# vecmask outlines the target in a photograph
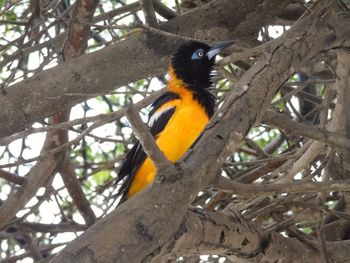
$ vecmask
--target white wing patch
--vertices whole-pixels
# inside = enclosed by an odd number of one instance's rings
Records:
[[[166,107],[161,110],[155,112],[150,118],[148,122],[149,127],[152,127],[157,119],[163,114],[172,109],[176,107],[172,106],[168,106],[170,107]]]

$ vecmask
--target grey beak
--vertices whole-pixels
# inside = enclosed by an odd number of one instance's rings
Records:
[[[208,56],[209,60],[216,56],[217,55],[224,49],[228,47],[237,42],[239,41],[237,40],[230,40],[232,41],[219,42],[221,43],[214,44],[211,48],[207,53],[207,58]]]

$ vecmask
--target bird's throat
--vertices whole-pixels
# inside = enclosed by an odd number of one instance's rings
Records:
[[[215,104],[215,97],[211,94],[207,88],[194,88],[189,86],[184,83],[184,81],[177,77],[175,71],[170,65],[169,70],[168,90],[180,96],[181,99],[188,99],[197,101],[204,109],[206,112],[209,118],[213,115]]]

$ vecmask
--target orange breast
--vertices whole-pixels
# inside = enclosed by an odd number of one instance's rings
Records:
[[[192,94],[186,90],[181,96],[181,100],[176,100],[176,103],[170,101],[171,105],[177,104],[175,112],[162,132],[157,136],[156,143],[170,161],[175,162],[179,160],[195,141],[203,130],[209,120],[204,109],[197,101],[193,100]],[[154,180],[157,170],[150,158],[147,158],[136,173],[128,193],[128,197],[131,197],[151,183]]]

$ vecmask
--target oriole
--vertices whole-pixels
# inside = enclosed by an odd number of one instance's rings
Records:
[[[220,43],[211,47],[205,44],[199,42],[191,41],[180,46],[171,59],[169,70],[169,78],[167,86],[167,92],[155,100],[150,111],[148,123],[150,130],[156,141],[160,149],[171,162],[175,162],[180,159],[196,140],[214,113],[215,102],[215,98],[208,89],[212,85],[211,74],[215,61],[215,57],[220,51],[233,43],[233,41]],[[121,166],[116,183],[124,180],[117,194],[122,196],[120,203],[133,196],[151,183],[152,183],[157,172],[156,168],[152,161],[144,152],[140,143],[138,141],[127,154]]]

